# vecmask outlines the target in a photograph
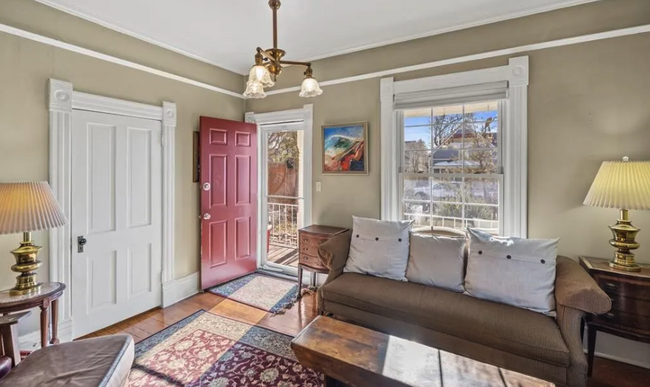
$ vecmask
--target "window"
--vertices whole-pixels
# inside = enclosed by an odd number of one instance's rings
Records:
[[[401,153],[401,219],[414,220],[414,225],[458,228],[475,227],[496,234],[500,233],[499,208],[502,181],[499,134],[501,100],[425,108],[404,109],[400,116],[403,131]]]
[[[416,225],[439,226],[458,228],[475,227],[496,234],[527,238],[527,103],[529,64],[527,56],[508,59],[508,65],[504,66],[395,82],[394,78],[382,78],[381,83],[381,218],[387,220],[412,219]]]

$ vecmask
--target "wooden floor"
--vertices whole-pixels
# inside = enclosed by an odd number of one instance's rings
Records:
[[[298,263],[298,250],[297,248],[281,246],[277,245],[270,244],[267,258],[267,262],[271,262],[279,264],[290,266],[297,267]]]
[[[96,332],[84,337],[84,338],[121,333],[130,334],[137,342],[175,323],[201,309],[217,314],[294,336],[317,316],[316,301],[314,294],[304,296],[299,303],[282,315],[273,316],[269,313],[210,293],[201,293],[164,309],[155,309]],[[588,383],[588,387],[650,387],[650,370],[600,358],[596,358],[594,368],[594,375]]]

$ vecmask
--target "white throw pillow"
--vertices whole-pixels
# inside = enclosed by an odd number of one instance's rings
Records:
[[[460,237],[453,237],[425,234],[411,233],[409,262],[406,276],[408,281],[443,288],[458,292],[464,292],[465,262],[465,250],[467,242],[466,238]]]
[[[349,272],[365,274],[397,280],[406,281],[406,272],[409,250],[409,233],[412,221],[384,221],[353,216],[353,228],[349,256],[343,272]]]
[[[515,306],[550,315],[555,315],[555,304],[554,291],[556,266],[557,246],[560,239],[528,239],[509,237],[499,237],[474,229],[469,229],[470,241],[470,248],[465,285],[466,292],[472,296]]]

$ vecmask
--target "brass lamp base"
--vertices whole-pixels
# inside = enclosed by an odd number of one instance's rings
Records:
[[[641,266],[635,262],[635,256],[631,251],[639,248],[640,244],[634,240],[640,230],[632,225],[628,215],[628,210],[622,208],[621,213],[621,217],[614,226],[609,227],[614,237],[609,241],[610,245],[617,249],[614,259],[609,262],[609,266],[617,270],[632,272],[636,272],[641,271]]]
[[[23,295],[33,293],[40,291],[42,283],[37,283],[35,270],[42,265],[37,259],[38,254],[42,247],[34,245],[31,240],[31,233],[27,232],[23,234],[23,242],[21,242],[20,247],[10,252],[15,256],[16,262],[10,269],[21,274],[16,277],[16,286],[10,290],[10,295]]]

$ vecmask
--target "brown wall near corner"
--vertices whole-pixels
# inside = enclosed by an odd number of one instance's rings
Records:
[[[200,247],[198,214],[199,185],[192,182],[192,132],[198,129],[199,116],[203,115],[235,120],[243,120],[244,100],[60,49],[0,32],[0,182],[23,180],[48,180],[48,111],[47,86],[49,77],[72,82],[75,90],[160,106],[163,100],[177,103],[178,112],[175,164],[176,171],[175,244],[175,277],[179,278],[199,271]],[[243,89],[243,76],[183,56],[107,29],[32,1],[20,0],[0,0],[0,23],[60,40],[224,88],[236,91]],[[20,239],[19,235],[0,236],[0,289],[13,286],[15,274],[8,270],[14,260],[9,251],[17,246]],[[46,280],[48,276],[48,240],[46,232],[35,233],[35,240],[46,248],[40,253],[44,264],[39,270],[40,280]]]
[[[528,231],[531,238],[560,237],[560,253],[576,258],[581,254],[607,257],[613,253],[607,242],[612,236],[606,226],[615,223],[617,211],[583,206],[582,202],[602,161],[628,156],[634,160],[650,160],[650,33],[635,35],[522,53],[513,56],[528,55],[530,60],[530,79],[528,109]],[[294,92],[273,95],[261,100],[246,100],[246,111],[267,112],[296,108],[309,103],[314,103],[313,183],[322,182],[322,192],[313,191],[313,223],[351,226],[351,215],[380,217],[380,115],[379,78],[323,87],[324,95],[313,99],[302,99]],[[323,81],[494,50],[599,32],[650,24],[650,0],[606,0],[575,7],[317,61],[313,65],[315,78]],[[359,121],[369,121],[369,174],[365,176],[334,176],[321,174],[322,140],[321,125]],[[596,351],[641,364],[650,364],[650,347],[601,334]],[[395,75],[396,81],[506,65],[509,57],[505,56],[443,67]],[[642,245],[637,254],[638,261],[650,264],[650,212],[632,211],[631,216],[636,226],[642,229],[637,239]],[[276,89],[300,85],[301,72],[289,68],[281,77]]]

